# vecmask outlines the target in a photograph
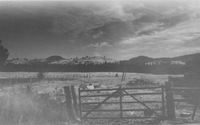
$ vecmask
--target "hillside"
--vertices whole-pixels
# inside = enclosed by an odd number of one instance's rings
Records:
[[[50,62],[62,60],[64,60],[66,59],[60,56],[51,56],[45,59]]]
[[[7,61],[7,63],[16,64],[36,64],[40,63],[51,64],[75,64],[73,65],[80,64],[97,64],[108,63],[112,63],[119,62],[119,61],[112,59],[108,57],[95,56],[91,57],[87,56],[78,58],[64,58],[60,56],[52,56],[42,59],[28,59],[24,58],[20,59],[18,58],[12,59]],[[185,55],[171,58],[153,58],[145,56],[140,56],[132,58],[128,60],[123,60],[120,62],[123,62],[129,64],[137,64],[156,65],[164,64],[179,65],[184,65],[187,63],[200,62],[200,53],[196,53],[196,54]]]
[[[79,58],[68,58],[66,59],[60,56],[52,56],[42,59],[23,59],[25,58],[21,59],[17,58],[15,59],[9,60],[8,59],[7,64],[17,64],[15,65],[20,64],[71,64],[75,65],[80,64],[99,64],[108,63],[112,63],[116,62],[116,61],[110,58],[104,56],[104,57],[99,56],[95,56],[91,57],[87,56]]]
[[[170,58],[152,58],[145,56],[140,56],[127,60],[117,61],[107,57],[95,56],[91,57],[87,56],[78,58],[79,57],[73,58],[64,58],[60,56],[52,56],[42,59],[23,59],[15,58],[17,59],[8,60],[5,66],[1,71],[41,71],[56,72],[54,71],[61,72],[59,71],[66,72],[74,72],[72,71],[81,72],[99,72],[103,71],[112,72],[119,72],[123,71],[130,72],[147,73],[164,74],[179,74],[192,73],[196,73],[200,72],[200,65],[199,67],[200,59],[200,53],[195,53],[197,54],[193,54],[181,56]]]
[[[127,63],[132,64],[130,63],[142,64],[150,62],[154,60],[155,59],[144,56],[139,56],[128,60]]]
[[[93,56],[94,57],[84,56],[86,57],[78,58],[72,58],[61,60],[56,61],[49,63],[52,64],[75,64],[73,65],[80,64],[99,64],[108,63],[112,63],[116,62],[116,61],[112,59],[107,57]]]
[[[152,58],[145,56],[140,56],[133,58],[130,59],[124,62],[131,63],[141,64],[154,65],[166,64],[177,65],[186,65],[186,63],[189,63],[200,62],[200,53],[195,53],[197,54],[193,54],[185,55],[171,58],[165,57],[167,58]]]

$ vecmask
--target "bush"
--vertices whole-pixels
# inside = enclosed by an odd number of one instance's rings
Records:
[[[44,72],[38,72],[36,77],[38,80],[42,80],[46,77],[45,76]]]
[[[151,80],[145,79],[136,79],[136,78],[133,80],[128,82],[126,85],[131,86],[154,86],[159,84]]]

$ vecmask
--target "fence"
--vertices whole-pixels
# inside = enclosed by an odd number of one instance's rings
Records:
[[[165,116],[164,86],[148,87],[144,87],[126,88],[119,86],[121,87],[109,89],[84,90],[79,89],[79,104],[80,118],[83,119],[145,119],[160,118],[164,118]],[[155,96],[154,100],[152,102],[151,97]]]
[[[173,120],[177,119],[176,118],[176,103],[179,102],[185,102],[190,103],[193,107],[193,111],[191,112],[193,112],[191,116],[193,121],[193,119],[194,119],[197,108],[199,107],[200,101],[199,94],[200,96],[200,88],[188,87],[173,87],[173,83],[172,82],[168,82],[165,84],[166,92],[166,99],[167,111],[168,119]],[[191,115],[190,114],[188,115],[187,116],[187,117]],[[178,94],[178,98],[177,96]]]
[[[76,78],[72,77],[63,77],[53,76],[55,77],[50,77],[40,78],[34,77],[22,78],[24,77],[20,78],[21,77],[17,78],[19,77],[13,78],[0,78],[0,84],[3,85],[11,85],[16,84],[31,83],[38,82],[42,80],[49,81],[47,82],[54,81],[62,81],[73,80]]]

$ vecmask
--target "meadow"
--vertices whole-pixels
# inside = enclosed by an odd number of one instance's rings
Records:
[[[183,77],[183,75],[159,75],[136,73],[126,73],[125,81],[121,81],[122,77],[122,73],[120,72],[72,72],[68,73],[58,72],[47,72],[42,74],[44,74],[44,78],[39,81],[30,83],[8,83],[8,85],[0,84],[0,124],[11,125],[19,124],[22,125],[65,125],[70,124],[67,114],[67,110],[65,104],[65,100],[63,88],[65,86],[74,85],[77,95],[78,93],[78,89],[81,84],[86,84],[86,85],[91,83],[99,86],[102,88],[114,88],[120,85],[126,85],[134,83],[140,81],[146,81],[157,84],[162,85],[167,82],[169,77]],[[17,78],[33,78],[37,77],[38,73],[36,72],[0,72],[0,78],[8,79]],[[179,112],[187,108],[180,106],[176,108],[181,110],[177,111]],[[153,97],[147,97],[149,100],[153,99]],[[87,124],[85,123],[78,123],[81,124]]]
[[[106,87],[104,88],[114,87],[121,84],[125,84],[136,79],[145,79],[162,84],[167,81],[169,76],[179,77],[183,77],[183,75],[155,75],[151,74],[135,73],[126,73],[126,75],[125,80],[121,82],[122,73],[120,72],[82,72],[84,73],[76,72],[71,72],[67,73],[59,72],[46,72],[45,74],[44,72],[44,77],[48,79],[49,78],[54,78],[54,80],[49,81],[44,79],[42,81],[31,84],[32,88],[32,91],[42,93],[49,92],[53,91],[55,87],[60,88],[64,86],[73,85],[74,85],[77,89],[80,84],[89,84],[89,83],[101,85],[102,88]],[[11,79],[14,78],[33,78],[37,76],[37,72],[0,72],[0,79],[3,78]],[[21,85],[21,87],[26,86],[26,84],[19,84],[21,83],[13,85],[11,87],[15,86],[16,88],[20,88]],[[62,78],[66,78],[65,79],[64,81],[58,80]],[[3,87],[5,86],[0,86]]]

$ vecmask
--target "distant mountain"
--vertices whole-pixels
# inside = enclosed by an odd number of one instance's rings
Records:
[[[136,64],[140,64],[155,65],[165,64],[178,65],[186,65],[184,64],[189,63],[200,62],[200,53],[195,53],[197,54],[192,54],[181,56],[170,58],[152,58],[144,56],[140,56],[133,58],[130,59],[124,62],[131,64],[135,63]]]
[[[116,61],[112,59],[107,57],[95,56],[91,57],[87,56],[80,58],[73,58],[62,60],[52,62],[51,64],[97,64],[108,63],[112,63],[116,62]]]
[[[196,53],[198,54],[193,54],[181,56],[170,58],[152,58],[145,56],[139,56],[128,60],[118,61],[112,59],[104,56],[105,57],[99,56],[95,56],[91,57],[87,56],[79,58],[78,57],[74,58],[66,58],[66,59],[60,56],[52,56],[42,59],[31,59],[31,60],[23,58],[23,59],[16,58],[11,60],[8,60],[6,65],[5,66],[3,71],[41,71],[56,72],[54,71],[61,72],[59,71],[68,72],[74,72],[72,71],[81,72],[99,72],[103,71],[108,72],[106,71],[113,72],[120,72],[125,70],[128,72],[148,73],[163,74],[175,74],[196,73],[200,73],[200,53]]]
[[[81,64],[96,64],[111,63],[120,62],[107,57],[95,56],[91,57],[87,56],[79,58],[68,58],[66,59],[60,56],[58,56],[54,55],[56,56],[51,56],[44,59],[32,59],[30,60],[25,58],[21,59],[17,58],[10,60],[7,61],[7,63],[16,64],[70,64],[74,65]],[[184,65],[187,63],[200,62],[200,53],[195,53],[197,54],[193,54],[181,56],[170,58],[152,58],[145,56],[140,56],[129,59],[130,60],[126,60],[120,61],[127,64],[136,64],[155,65],[167,64],[176,65]]]
[[[181,61],[186,63],[193,62],[200,62],[200,53],[195,53],[197,54],[192,54],[188,55],[180,56],[172,58],[173,61]]]
[[[153,58],[150,58],[146,56],[139,56],[128,60],[127,63],[132,64],[130,63],[140,64],[144,64],[150,62],[154,60]]]
[[[44,59],[30,59],[32,60],[27,59],[23,59],[15,58],[17,59],[8,60],[7,63],[16,64],[71,64],[75,65],[80,64],[96,64],[111,63],[118,62],[110,58],[104,56],[104,57],[99,56],[95,56],[91,57],[87,56],[79,58],[70,58],[66,59],[60,56],[51,56],[49,57],[48,57]]]
[[[57,61],[64,60],[66,59],[60,56],[58,56],[54,55],[56,56],[51,56],[45,59],[50,62]]]

